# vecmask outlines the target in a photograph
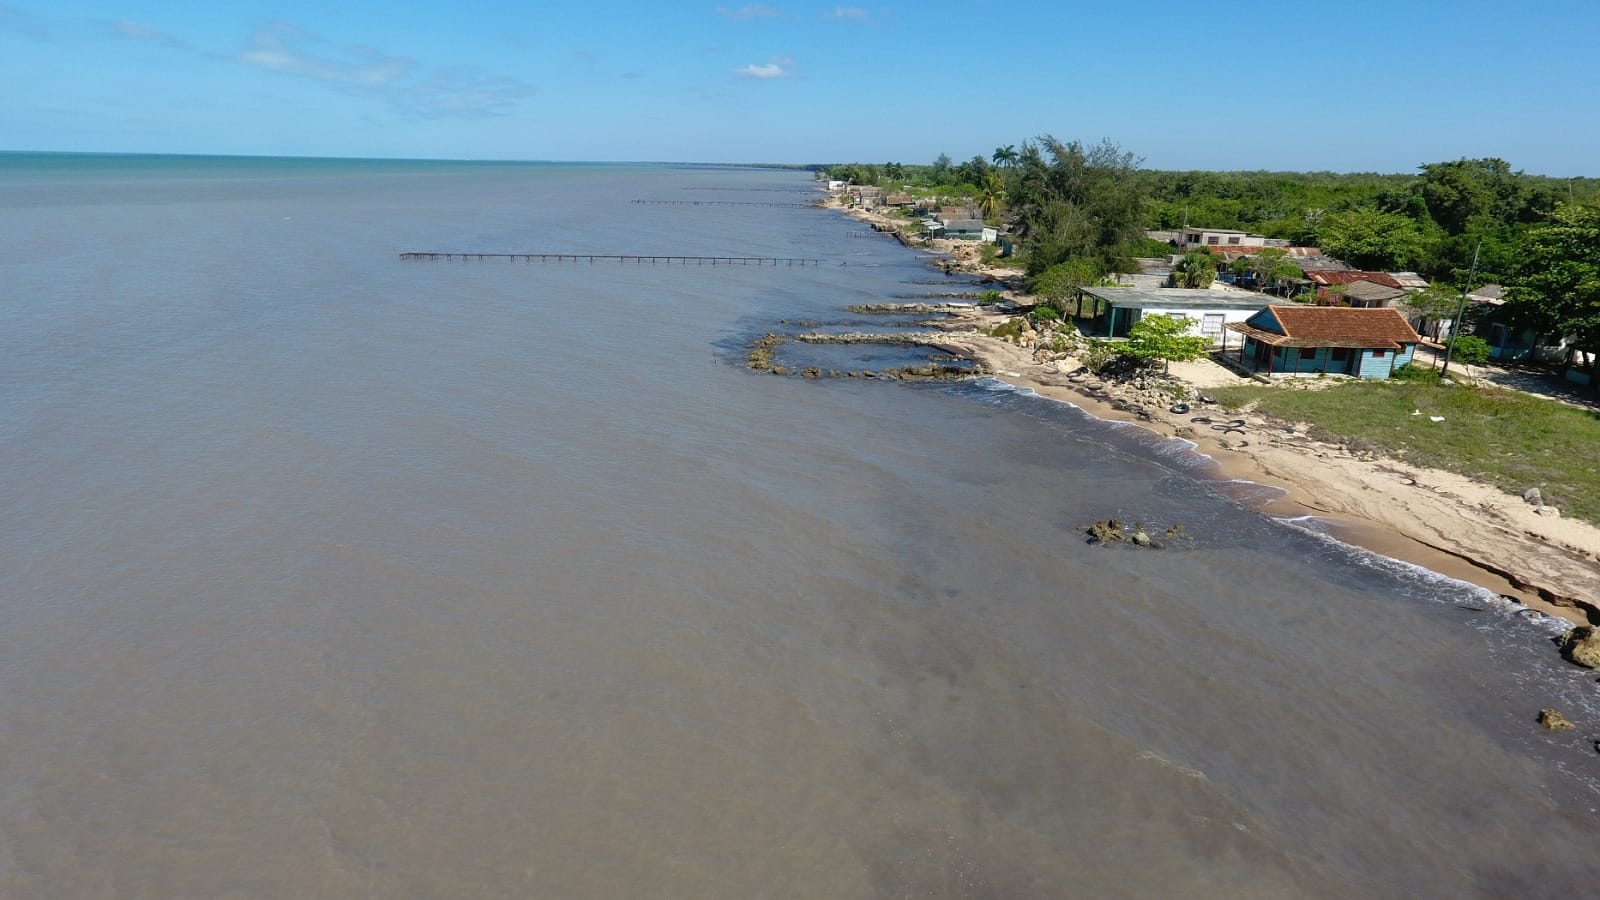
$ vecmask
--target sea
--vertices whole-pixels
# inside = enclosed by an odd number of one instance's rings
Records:
[[[1529,621],[1487,591],[1340,543],[1318,521],[1276,519],[1260,508],[1265,489],[1229,482],[1189,446],[985,379],[920,385],[877,378],[783,377],[746,370],[745,348],[764,335],[874,326],[850,307],[982,289],[939,273],[931,259],[820,207],[809,171],[711,166],[278,159],[0,153],[0,897],[1366,898],[1587,896],[1600,878],[1600,685],[1554,653],[1555,626]],[[786,366],[877,370],[919,359],[915,349],[782,345]],[[1157,550],[1087,544],[1083,526],[1107,518],[1190,534]],[[566,259],[401,259],[404,252],[574,254]],[[1556,707],[1579,727],[1547,733],[1534,718]]]

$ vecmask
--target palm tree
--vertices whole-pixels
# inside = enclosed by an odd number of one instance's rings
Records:
[[[1003,147],[996,148],[992,157],[992,161],[998,166],[1009,167],[1016,165],[1019,159],[1019,153],[1014,145],[1007,145]]]
[[[990,172],[985,178],[981,189],[979,209],[981,214],[985,220],[992,219],[1005,195],[1003,180],[998,173]]]

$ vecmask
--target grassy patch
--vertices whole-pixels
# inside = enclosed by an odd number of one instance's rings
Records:
[[[1311,423],[1321,436],[1390,453],[1413,463],[1460,473],[1518,494],[1530,486],[1540,486],[1548,502],[1561,508],[1563,514],[1600,524],[1600,416],[1582,409],[1506,390],[1414,381],[1410,382],[1353,382],[1316,390],[1291,390],[1280,387],[1244,386],[1221,389],[1214,392],[1224,406],[1235,409],[1254,403],[1258,412],[1286,421]],[[1432,422],[1429,416],[1442,416],[1444,421]]]

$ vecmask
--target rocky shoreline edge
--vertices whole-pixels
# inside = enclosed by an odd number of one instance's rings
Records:
[[[1185,440],[1216,463],[1221,478],[1249,481],[1282,489],[1285,495],[1262,506],[1263,513],[1286,518],[1313,516],[1330,523],[1338,540],[1481,587],[1520,607],[1519,614],[1532,620],[1554,617],[1570,627],[1552,642],[1564,647],[1600,640],[1582,628],[1600,625],[1600,528],[1576,520],[1547,517],[1518,497],[1453,473],[1418,467],[1363,447],[1314,440],[1307,426],[1253,414],[1223,415],[1206,402],[1206,380],[1177,365],[1169,377],[1137,372],[1116,379],[1089,375],[1082,362],[1085,346],[1072,327],[1035,326],[1022,315],[1034,300],[1019,290],[1016,274],[981,267],[972,252],[956,255],[936,244],[936,267],[947,274],[966,274],[999,291],[1003,303],[904,303],[851,308],[851,312],[942,317],[919,324],[918,332],[767,335],[753,344],[747,364],[754,369],[811,378],[874,377],[908,381],[960,380],[988,376],[1079,407],[1097,417],[1136,423],[1164,436]],[[963,361],[886,371],[793,371],[771,364],[771,351],[788,340],[822,343],[885,343],[928,347]],[[846,213],[889,235],[895,223],[870,212],[851,210]],[[1580,666],[1597,656],[1562,652],[1565,659]]]

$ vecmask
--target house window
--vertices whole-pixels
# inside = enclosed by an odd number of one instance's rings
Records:
[[[1330,362],[1347,362],[1349,357],[1349,350],[1346,348],[1333,348],[1330,354]]]
[[[1220,243],[1219,236],[1213,235],[1208,236],[1206,241],[1208,245],[1217,245]]]
[[[1382,359],[1387,357],[1387,349],[1374,349],[1371,356],[1375,359]]]
[[[1230,236],[1227,242],[1231,245],[1236,245],[1240,244],[1240,237],[1236,236]]]

